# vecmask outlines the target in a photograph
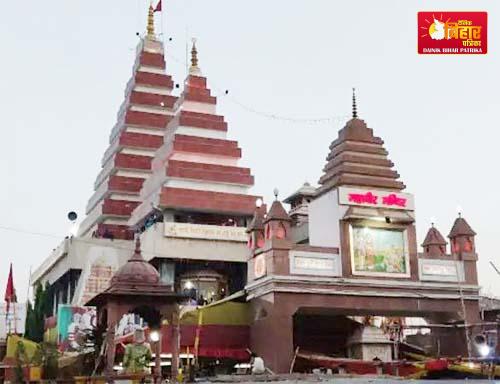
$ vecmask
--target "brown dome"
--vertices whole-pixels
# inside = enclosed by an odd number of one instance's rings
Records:
[[[159,273],[156,268],[144,260],[141,254],[139,237],[137,237],[134,255],[115,273],[111,281],[111,286],[118,283],[125,284],[158,284],[160,279]]]

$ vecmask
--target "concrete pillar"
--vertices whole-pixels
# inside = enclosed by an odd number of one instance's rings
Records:
[[[254,353],[263,358],[266,366],[275,373],[288,373],[292,362],[294,353],[293,342],[293,315],[285,312],[281,312],[276,308],[264,318],[256,321],[252,326],[251,331],[251,348]]]
[[[288,373],[290,368],[294,353],[293,344],[293,316],[286,314],[282,315],[273,316],[273,340],[270,344],[273,355],[270,366],[274,373]]]

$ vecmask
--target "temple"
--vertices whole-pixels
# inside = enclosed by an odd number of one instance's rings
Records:
[[[332,356],[370,361],[375,358],[385,361],[399,358],[391,345],[392,338],[383,334],[381,324],[402,330],[416,319],[423,320],[432,331],[433,353],[449,355],[478,353],[471,348],[472,324],[480,323],[474,233],[463,217],[457,218],[449,234],[451,249],[447,252],[445,239],[435,227],[431,227],[423,243],[423,252],[419,254],[416,236],[414,196],[402,191],[406,186],[400,181],[381,139],[358,117],[356,103],[353,95],[353,115],[330,146],[324,173],[314,194],[302,188],[286,200],[293,205],[288,215],[279,201],[275,200],[265,218],[260,210],[255,211],[255,220],[263,225],[250,227],[250,237],[261,239],[250,243],[251,258],[248,263],[247,299],[257,317],[251,328],[251,349],[263,357],[275,372],[287,372],[297,349]],[[432,324],[462,324],[460,329],[433,328]],[[301,210],[301,220],[292,219]]]
[[[285,199],[288,210],[277,197],[267,205],[251,191],[255,181],[250,169],[238,165],[243,153],[237,141],[228,139],[228,123],[217,111],[217,98],[211,94],[193,39],[189,72],[178,97],[171,94],[174,83],[166,71],[163,45],[154,35],[153,8],[149,8],[147,33],[139,42],[132,77],[126,87],[125,98],[110,136],[110,142],[78,235],[66,238],[33,274],[32,283],[50,284],[55,316],[61,303],[79,307],[109,301],[116,282],[127,283],[123,270],[137,261],[154,279],[155,289],[144,292],[166,292],[165,302],[181,301],[179,351],[196,351],[197,357],[246,361],[250,350],[263,357],[266,364],[275,373],[286,373],[314,354],[335,358],[337,371],[345,370],[345,361],[371,361],[367,373],[377,373],[381,368],[372,361],[389,362],[402,360],[401,348],[429,355],[477,355],[472,339],[481,332],[475,232],[461,215],[456,219],[446,239],[433,224],[418,250],[414,196],[406,191],[382,141],[358,115],[355,93],[352,102],[352,116],[331,144],[318,186],[306,183]],[[164,334],[161,354],[171,353],[169,325],[161,324]],[[133,258],[135,235],[138,243]],[[426,330],[425,341],[419,329]],[[125,332],[116,337],[126,340]],[[112,367],[114,356],[107,360]]]
[[[112,276],[128,259],[135,233],[140,233],[144,258],[159,269],[162,283],[174,286],[177,291],[188,291],[201,303],[208,303],[242,290],[246,282],[247,239],[246,228],[252,218],[257,198],[248,192],[255,182],[250,170],[237,165],[243,152],[236,141],[227,139],[228,125],[223,116],[216,114],[217,99],[211,94],[199,63],[196,44],[193,39],[189,72],[179,97],[171,95],[174,82],[166,72],[163,46],[154,33],[153,8],[149,7],[147,33],[139,42],[132,78],[126,86],[125,99],[118,114],[118,120],[110,135],[110,145],[103,158],[101,171],[96,179],[94,193],[87,205],[87,215],[81,224],[77,235],[65,239],[33,274],[34,282],[49,282],[55,314],[59,304],[83,305],[108,287]]]

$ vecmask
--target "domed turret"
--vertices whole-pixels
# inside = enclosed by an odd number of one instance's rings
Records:
[[[433,223],[427,234],[422,245],[425,254],[431,256],[439,257],[446,254],[446,246],[447,242],[439,231],[434,227]]]
[[[456,254],[465,253],[475,253],[475,249],[474,238],[476,234],[474,230],[470,226],[464,218],[463,218],[459,212],[459,217],[455,221],[448,237],[450,238],[451,243],[451,247],[452,253]]]
[[[141,254],[140,238],[137,235],[135,251],[132,257],[116,272],[111,281],[111,285],[122,284],[132,284],[136,283],[145,284],[158,284],[160,277],[159,272],[150,264],[144,260]]]
[[[290,224],[291,220],[286,211],[281,203],[278,199],[278,191],[279,190],[275,189],[274,194],[275,194],[275,198],[265,219],[264,218],[265,232],[265,239],[284,239],[288,237],[290,229]]]

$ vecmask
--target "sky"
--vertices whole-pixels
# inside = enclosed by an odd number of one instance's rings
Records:
[[[186,42],[196,36],[200,66],[218,100],[218,111],[229,123],[229,138],[238,140],[243,150],[243,165],[251,167],[256,181],[253,191],[270,199],[275,186],[283,199],[306,181],[317,184],[329,149],[351,108],[351,87],[357,87],[359,114],[384,142],[389,156],[416,201],[418,240],[420,245],[432,220],[444,235],[448,235],[459,205],[465,218],[477,233],[479,279],[485,293],[500,296],[500,277],[489,264],[490,260],[500,266],[500,257],[497,251],[500,183],[496,166],[500,163],[498,115],[500,100],[500,41],[500,3],[491,1],[329,0],[237,0],[164,0],[162,20],[168,73],[181,85],[186,75]],[[0,145],[0,290],[5,288],[10,261],[14,264],[14,277],[20,301],[27,297],[30,268],[35,269],[69,231],[68,211],[76,211],[82,218],[92,189],[132,69],[139,32],[144,33],[148,0],[44,0],[4,1],[0,14],[1,77],[0,96],[1,135]],[[417,55],[417,11],[483,10],[488,12],[489,54],[473,56]],[[319,124],[301,119],[333,118]],[[271,114],[288,119],[269,118]]]

